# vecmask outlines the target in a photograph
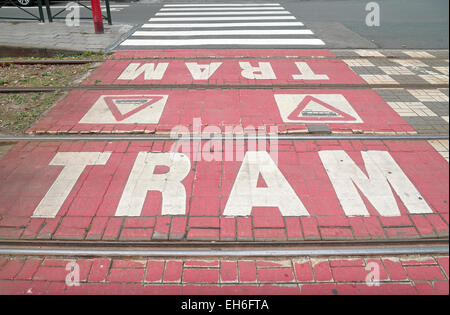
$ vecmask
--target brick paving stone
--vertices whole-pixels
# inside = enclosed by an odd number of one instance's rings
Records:
[[[13,258],[5,262],[19,262],[21,266],[15,267],[4,262],[0,268],[0,274],[8,276],[0,279],[0,294],[115,294],[217,294],[254,294],[263,292],[268,295],[279,294],[310,294],[314,293],[339,295],[380,294],[386,295],[399,294],[446,294],[448,290],[448,256],[413,258],[400,256],[398,257],[353,257],[321,259],[299,257],[281,261],[264,259],[257,262],[250,260],[225,260],[221,262],[215,261],[175,260],[133,260],[93,258],[73,259],[46,258],[46,265],[42,265],[42,259],[30,258],[19,259]],[[66,287],[64,282],[69,272],[65,267],[66,261],[76,261],[80,266],[82,284],[78,287]],[[366,282],[368,275],[373,269],[365,268],[376,263],[380,268],[380,283],[376,286],[368,286]]]
[[[218,283],[219,281],[219,269],[211,269],[201,270],[201,272],[197,269],[187,269],[185,268],[183,273],[183,277],[182,281],[185,283]]]
[[[445,274],[448,279],[450,274],[449,271],[449,258],[447,257],[439,257],[438,256],[437,261],[445,273]]]
[[[127,283],[131,283],[142,282],[145,270],[143,269],[111,269],[108,277],[107,280],[111,282]]]
[[[239,281],[243,283],[248,282],[256,282],[257,280],[257,276],[256,265],[254,261],[240,261],[238,262],[239,270]]]
[[[221,283],[237,283],[238,281],[238,269],[237,262],[233,261],[222,261],[221,264],[220,275],[220,279]]]
[[[22,268],[19,273],[15,275],[14,279],[21,280],[31,280],[38,269],[43,260],[39,259],[29,259],[27,260],[26,260]]]
[[[414,281],[424,281],[429,280],[433,281],[446,280],[446,278],[439,267],[435,266],[409,266],[405,267],[407,273],[410,279]]]
[[[94,259],[89,279],[90,282],[105,282],[110,268],[111,263],[111,259],[106,259],[100,258],[98,259]]]
[[[364,282],[368,274],[364,267],[335,267],[331,269],[333,274],[333,279],[338,282]]]
[[[314,275],[315,275],[315,279],[317,282],[321,282],[332,281],[333,277],[333,274],[332,274],[330,265],[328,261],[319,261],[317,262],[312,262]]]
[[[282,282],[293,282],[294,280],[294,275],[292,269],[293,268],[279,268],[275,269],[258,269],[258,280],[261,282],[269,282],[273,283]]]
[[[298,282],[313,282],[314,280],[314,275],[312,269],[311,263],[309,261],[305,262],[300,261],[299,263],[295,262],[294,265],[296,276]]]
[[[20,259],[8,259],[6,263],[5,262],[0,270],[0,279],[5,280],[11,280],[15,278],[22,268],[24,263],[24,261]]]
[[[179,261],[167,261],[166,264],[164,274],[164,282],[170,282],[179,283],[181,282],[182,272],[182,266],[183,262]]]

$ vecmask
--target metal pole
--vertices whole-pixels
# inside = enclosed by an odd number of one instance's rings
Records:
[[[104,33],[103,20],[102,12],[101,11],[100,0],[91,0],[92,13],[93,17],[95,33],[98,34],[102,34]]]
[[[42,0],[37,0],[38,7],[40,19],[40,21],[44,23],[45,21],[45,19],[42,6]]]
[[[49,22],[52,23],[53,21],[53,19],[50,7],[49,0],[45,0],[47,15]]]
[[[105,0],[106,9],[107,13],[107,17],[108,25],[112,25],[112,21],[110,7],[109,0]]]

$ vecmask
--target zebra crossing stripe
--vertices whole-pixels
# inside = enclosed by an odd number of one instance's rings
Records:
[[[243,12],[225,11],[217,12],[213,11],[211,12],[161,12],[156,14],[156,16],[189,16],[193,15],[200,16],[207,15],[205,16],[226,15],[272,15],[274,14],[287,15],[291,13],[287,11],[247,11]]]
[[[326,45],[321,39],[307,39],[287,38],[283,39],[273,38],[264,38],[260,39],[250,38],[211,38],[209,39],[194,39],[172,40],[165,40],[157,39],[153,40],[149,39],[129,39],[120,44],[123,46],[189,46],[196,45],[194,46],[205,45],[256,45],[260,46],[269,45],[308,45],[315,46]]]
[[[163,22],[186,21],[218,21],[237,20],[241,20],[245,21],[252,20],[293,20],[297,19],[293,16],[241,16],[237,17],[198,17],[176,18],[152,18],[148,21],[153,22]]]
[[[262,6],[280,6],[280,4],[278,3],[268,3],[248,4],[230,4],[225,3],[223,4],[167,4],[163,6],[166,7],[243,7]]]
[[[132,35],[137,36],[199,36],[232,35],[311,35],[315,34],[310,30],[306,29],[299,29],[295,30],[219,30],[197,31],[137,31]]]
[[[210,8],[162,8],[160,11],[168,12],[177,11],[187,12],[192,11],[212,11],[210,10],[219,11],[250,11],[257,10],[261,11],[270,10],[279,10],[283,11],[285,9],[282,7],[224,7],[226,8],[218,7],[212,7]]]
[[[183,23],[179,24],[175,23],[163,23],[165,24],[148,23],[143,25],[142,28],[221,28],[244,27],[282,27],[301,26],[305,25],[301,22],[258,22],[254,23],[196,23]]]

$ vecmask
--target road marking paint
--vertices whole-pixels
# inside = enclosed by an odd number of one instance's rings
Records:
[[[276,6],[272,7],[216,7],[204,8],[200,7],[194,8],[167,8],[165,7],[160,10],[162,12],[171,12],[175,11],[182,12],[203,11],[251,11],[256,10],[260,11],[275,10],[286,10],[282,7],[279,7]]]
[[[232,4],[228,3],[220,3],[218,4],[165,4],[164,6],[165,8],[176,7],[249,7],[256,6],[260,7],[269,6],[280,6],[280,4],[278,3],[253,3],[255,4],[241,3]]]
[[[165,30],[161,32],[137,30],[132,36],[121,43],[120,47],[141,46],[155,47],[172,46],[205,46],[212,45],[227,46],[231,45],[278,46],[322,46],[326,44],[320,39],[302,38],[281,38],[295,35],[300,36],[315,35],[311,30],[301,29],[271,29],[275,27],[286,26],[303,26],[302,22],[296,22],[296,17],[279,5],[275,11],[266,6],[256,10],[251,10],[255,7],[246,7],[242,11],[237,6],[228,11],[226,7],[218,7],[218,11],[211,7],[205,7],[196,12],[196,7],[188,7],[183,11],[183,7],[167,8],[165,7],[149,19],[149,23],[144,24],[141,29],[153,28]],[[188,36],[210,36],[215,38],[197,39],[193,38],[187,39],[179,39]],[[232,27],[246,28],[238,30],[215,30],[212,28],[230,28]],[[189,28],[207,28],[207,31],[184,30]],[[251,27],[265,27],[270,29],[260,30],[247,29]],[[184,28],[182,32],[170,31],[170,28]],[[254,38],[258,36],[269,36],[271,35],[279,38]],[[242,36],[235,38],[222,38],[225,36]],[[161,36],[170,37],[162,40]],[[224,20],[228,23],[218,23]],[[205,23],[194,23],[197,21]],[[237,21],[246,21],[241,23]]]
[[[190,171],[191,165],[189,158],[183,154],[177,153],[156,153],[140,152],[137,157],[116,211],[116,216],[140,216],[148,191],[158,191],[162,193],[162,215],[184,215],[186,212],[186,191],[185,187],[182,183],[183,179],[187,176]],[[164,174],[155,174],[155,170],[157,166],[165,166],[170,169]]]
[[[243,12],[235,11],[222,11],[216,12],[213,11],[209,12],[160,12],[155,14],[155,16],[213,16],[217,15],[221,16],[230,15],[287,15],[292,14],[288,11],[247,11]]]
[[[80,121],[80,124],[96,124],[100,123],[105,124],[129,124],[133,123],[137,124],[141,123],[148,124],[157,124],[160,120],[162,114],[168,99],[168,95],[104,95],[99,97],[99,98],[86,114]]]
[[[283,29],[281,30],[220,30],[198,31],[138,31],[133,34],[133,36],[212,36],[235,35],[266,35],[264,36],[273,35],[311,35],[315,34],[310,30],[306,29]]]
[[[155,65],[154,63],[145,63],[141,65],[140,63],[130,63],[127,67],[121,74],[117,80],[134,80],[144,73],[144,78],[147,80],[161,80],[163,77],[170,63],[159,63]]]
[[[240,84],[246,84],[241,78],[261,80],[278,80],[271,83],[295,84],[314,83],[364,83],[346,64],[338,60],[309,60],[287,59],[278,60],[272,59],[256,59],[250,62],[242,60],[217,60],[213,62],[217,68],[210,76],[216,79],[215,83],[219,85],[221,81],[232,82],[239,80]],[[135,81],[132,83],[147,82],[152,81],[156,82],[160,81],[166,84],[173,83],[192,83],[196,80],[189,71],[187,65],[193,62],[204,65],[210,65],[211,61],[190,61],[176,60],[158,63],[142,61],[138,62],[120,60],[118,61],[106,61],[86,82],[100,80],[96,85],[107,84],[116,84],[125,81]],[[200,44],[204,43],[215,44],[224,44],[227,39],[222,40],[206,39],[197,39],[193,40],[160,40],[158,44]],[[240,43],[251,43],[255,40],[248,39],[246,40],[236,40]],[[256,43],[271,44],[265,39],[259,39]],[[129,40],[126,45],[136,45],[135,40]],[[258,75],[251,74],[262,70],[265,74]],[[298,43],[298,39],[290,39],[289,43]],[[103,68],[107,68],[108,77],[105,77]],[[274,43],[278,43],[284,39],[279,40],[273,39]],[[113,72],[108,69],[114,64]],[[311,44],[316,40],[307,40]],[[146,39],[139,43],[146,44]],[[302,39],[300,43],[306,43]],[[267,75],[269,68],[271,73]]]
[[[153,17],[149,19],[149,23],[144,24],[141,29],[153,28],[165,30],[161,32],[137,30],[132,36],[121,43],[120,47],[141,46],[157,47],[184,46],[232,45],[277,46],[325,46],[324,42],[320,39],[302,38],[281,38],[295,35],[300,36],[315,35],[311,30],[299,29],[276,29],[252,30],[247,28],[252,27],[260,27],[303,26],[302,22],[285,23],[286,19],[294,22],[297,18],[278,4],[275,10],[270,10],[274,6],[247,6],[240,10],[241,6],[229,7],[216,7],[212,6],[200,7],[164,7]],[[188,36],[210,36],[215,38],[201,39],[179,39]],[[247,29],[232,30],[214,30],[213,27],[222,28],[238,27]],[[207,28],[207,31],[184,30],[190,28]],[[184,28],[182,32],[169,31],[170,28]],[[279,38],[254,38],[257,36],[276,36]],[[222,38],[225,36],[242,36],[234,38]],[[225,20],[228,23],[217,23]],[[161,40],[162,36],[169,37]],[[197,21],[206,23],[195,23]],[[261,21],[255,23],[251,21]],[[246,21],[241,23],[237,21]]]
[[[340,94],[275,94],[274,96],[283,121],[289,123],[297,122],[310,123],[363,123],[363,121],[344,96]]]
[[[50,163],[49,165],[58,166],[65,166],[35,210],[32,217],[37,218],[53,218],[55,217],[86,167],[90,165],[105,165],[111,156],[111,152],[58,152]]]
[[[409,212],[415,214],[421,214],[434,213],[424,199],[388,152],[373,151],[361,152],[367,177],[344,150],[331,150],[329,151],[320,151],[319,155],[329,176],[337,195],[346,215],[351,216],[369,216],[369,213],[356,187],[369,201],[381,215],[387,217],[400,216],[401,214],[392,190],[398,195]]]
[[[327,124],[332,131],[360,132],[369,133],[377,132],[396,133],[414,132],[413,128],[402,118],[403,112],[398,113],[373,91],[369,90],[290,90],[286,89],[278,90],[220,90],[211,89],[207,90],[146,90],[140,91],[110,90],[74,91],[65,99],[52,108],[48,119],[37,123],[27,131],[31,133],[54,132],[104,133],[113,127],[116,132],[132,131],[141,132],[147,130],[157,133],[192,126],[195,119],[201,118],[201,126],[219,126],[219,132],[223,132],[226,126],[242,127],[259,126],[278,126],[281,133],[287,128],[295,130],[306,130],[306,124]],[[182,66],[199,82],[214,80],[220,63],[210,65],[192,62]],[[249,67],[246,75],[256,78],[263,76],[267,78],[273,75],[271,68],[258,72],[258,63]],[[76,102],[76,111],[72,106]]]
[[[264,151],[254,152],[256,151],[250,151],[245,154],[244,160],[235,181],[223,213],[224,216],[250,216],[252,211],[253,207],[278,207],[283,216],[310,216],[302,202],[279,169],[268,153]],[[259,175],[263,177],[267,187],[257,187]]]
[[[188,68],[192,76],[195,80],[208,80],[222,64],[221,62],[214,62],[210,64],[206,65],[199,65],[199,64],[195,62],[190,62],[192,63],[185,63]]]
[[[263,20],[293,20],[297,19],[293,16],[238,16],[236,17],[192,17],[184,18],[186,17],[180,18],[182,17],[174,18],[152,18],[148,20],[151,22],[165,22],[188,21],[237,21],[242,20],[240,21]]]
[[[309,66],[307,62],[295,62],[296,65],[301,74],[297,74],[292,76],[294,80],[329,80],[328,76],[324,74],[320,74],[320,75],[314,73],[310,66]]]
[[[144,148],[135,153],[135,159],[123,159],[125,164],[106,163],[110,160],[120,161],[124,155],[131,157],[128,153],[94,152],[56,152],[47,168],[64,167],[53,181],[52,185],[33,212],[33,218],[55,218],[87,166],[92,165],[97,171],[120,173],[114,180],[112,191],[104,190],[106,199],[111,192],[114,196],[113,203],[108,205],[107,216],[142,216],[145,203],[160,205],[160,215],[207,215],[208,211],[214,210],[216,216],[250,217],[256,208],[277,208],[281,216],[295,217],[302,216],[336,216],[366,216],[399,217],[411,214],[431,214],[435,211],[443,212],[448,210],[448,173],[439,170],[448,163],[428,142],[414,142],[413,147],[423,149],[420,153],[411,150],[409,144],[392,141],[378,142],[379,150],[335,149],[326,149],[327,143],[318,141],[305,146],[278,152],[277,165],[272,157],[273,152],[252,149],[245,152],[242,160],[224,162],[215,160],[211,162],[200,160],[191,168],[194,158],[191,153],[167,152],[171,146],[159,153]],[[221,212],[218,204],[212,203],[208,206],[190,208],[198,196],[206,196],[210,199],[216,199],[217,189],[222,192]],[[209,169],[222,169],[217,178],[209,177],[207,186],[202,182],[206,179],[196,177]],[[26,182],[39,182],[44,174],[25,173],[32,178]],[[16,163],[24,163],[43,152],[42,148]],[[162,199],[148,199],[148,191],[161,192]],[[83,187],[91,187],[94,178],[90,176],[84,179]],[[95,214],[88,203],[83,211]],[[14,188],[14,180],[23,181],[18,172],[16,178],[10,179]],[[0,188],[3,194],[11,187],[3,184]],[[428,179],[422,179],[424,171],[431,172]],[[39,172],[42,166],[38,162],[33,172]],[[121,196],[116,196],[121,184],[124,188]],[[316,201],[325,198],[327,207]],[[213,187],[222,180],[228,184]],[[128,176],[121,171],[121,167],[128,169]],[[26,190],[20,190],[21,196],[26,197]],[[74,199],[83,198],[78,191]],[[129,144],[130,148],[138,148],[135,144]],[[423,160],[424,151],[429,159]],[[311,150],[316,144],[320,149]],[[411,161],[415,161],[414,167],[410,166]],[[32,202],[27,207],[34,207]],[[44,183],[50,184],[47,178]],[[282,142],[286,145],[292,142]],[[225,179],[222,174],[227,174]]]
[[[195,24],[189,23],[176,24],[170,23],[160,24],[154,23],[148,23],[143,25],[142,28],[187,28],[185,29],[194,28],[224,28],[241,27],[245,28],[252,27],[282,27],[301,26],[305,25],[301,22],[259,22],[255,23],[199,23]]]
[[[259,62],[257,67],[253,67],[250,62],[240,62],[239,64],[242,69],[241,75],[245,78],[247,79],[254,80],[276,80],[277,78],[270,63],[268,62]]]
[[[121,45],[124,46],[192,46],[215,45],[251,45],[268,46],[272,45],[303,46],[322,46],[326,44],[320,39],[302,39],[292,38],[280,39],[266,38],[262,39],[248,38],[226,38],[216,39],[212,38],[210,39],[195,39],[173,40],[174,39],[167,40],[157,39],[153,40],[149,39],[129,39],[124,41]]]

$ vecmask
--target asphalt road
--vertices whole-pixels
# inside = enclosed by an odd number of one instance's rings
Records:
[[[380,8],[380,25],[369,27],[365,22],[367,13],[366,6],[370,1],[354,0],[282,0],[277,2],[294,15],[327,44],[327,48],[380,48],[395,49],[399,48],[416,49],[449,49],[449,4],[448,0],[376,0]],[[111,3],[113,10],[112,15],[114,23],[129,23],[139,25],[144,24],[160,10],[163,3],[187,3],[191,4],[195,1],[177,0],[143,0],[135,3],[121,2]],[[23,12],[16,8],[0,8],[0,16],[23,16]],[[274,3],[274,1],[231,1],[227,0],[226,3],[261,3],[265,2]],[[214,0],[199,0],[194,3],[224,3],[226,1]],[[51,5],[58,11],[64,6],[64,2],[55,2]],[[82,8],[82,16],[88,17],[90,12]]]

